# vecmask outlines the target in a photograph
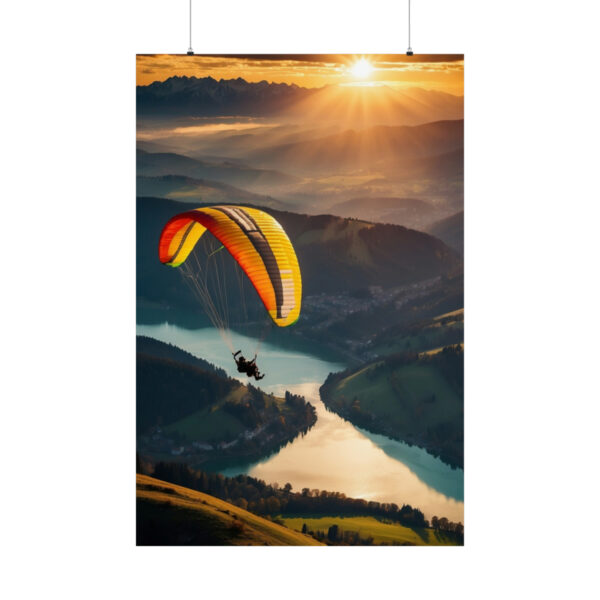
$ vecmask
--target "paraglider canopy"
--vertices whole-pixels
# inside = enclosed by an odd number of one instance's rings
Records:
[[[285,327],[295,323],[299,317],[301,305],[301,277],[297,257],[290,241],[282,227],[272,216],[255,208],[225,205],[199,208],[176,215],[165,226],[161,234],[159,244],[159,258],[162,263],[176,268],[184,263],[200,239],[207,230],[227,249],[251,281],[273,321],[278,326]]]

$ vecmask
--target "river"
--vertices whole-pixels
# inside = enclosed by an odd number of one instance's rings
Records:
[[[265,391],[281,395],[287,390],[302,395],[316,408],[317,422],[306,435],[300,436],[279,451],[261,461],[221,470],[224,475],[231,476],[244,473],[281,486],[289,482],[297,492],[306,487],[344,492],[347,496],[382,502],[407,503],[422,510],[428,519],[435,515],[464,523],[463,470],[451,468],[422,449],[362,430],[326,409],[319,396],[319,388],[329,373],[342,370],[344,365],[325,361],[306,353],[284,349],[263,342],[260,348],[258,366],[267,375],[263,381],[252,383]],[[192,330],[165,323],[158,325],[137,325],[137,333],[173,344],[224,369],[232,377],[239,377],[229,350],[222,340],[217,330],[208,328]],[[233,332],[233,346],[251,357],[257,344],[256,340]]]

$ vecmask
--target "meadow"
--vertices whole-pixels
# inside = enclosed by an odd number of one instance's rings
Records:
[[[382,521],[370,516],[350,517],[331,516],[331,517],[310,518],[302,517],[279,517],[286,526],[300,532],[305,523],[309,531],[323,531],[326,535],[329,529],[336,524],[341,532],[348,531],[358,532],[361,538],[373,538],[373,544],[408,545],[433,545],[437,546],[448,545],[456,545],[456,539],[451,535],[428,528],[412,529],[396,523]]]

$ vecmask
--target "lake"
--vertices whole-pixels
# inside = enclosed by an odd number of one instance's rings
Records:
[[[267,392],[282,395],[286,390],[303,396],[316,408],[317,422],[304,436],[300,436],[274,454],[260,461],[222,470],[223,475],[232,476],[243,473],[283,486],[288,481],[297,492],[306,487],[344,492],[347,496],[382,502],[406,503],[422,510],[428,519],[435,515],[464,523],[463,470],[451,468],[422,449],[362,430],[326,409],[319,396],[319,388],[329,373],[342,370],[345,365],[325,361],[306,353],[284,349],[262,342],[257,365],[267,375],[261,382],[251,382]],[[232,377],[247,381],[245,376],[240,379],[229,349],[223,342],[217,330],[210,328],[191,330],[167,323],[156,325],[137,325],[137,333],[175,345],[222,368]],[[258,342],[254,339],[232,332],[233,345],[250,359],[253,355]]]

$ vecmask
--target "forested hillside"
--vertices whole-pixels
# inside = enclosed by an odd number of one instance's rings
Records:
[[[137,344],[144,351],[137,354],[137,448],[144,456],[157,460],[173,457],[198,465],[209,463],[214,460],[249,460],[259,458],[272,452],[312,426],[316,420],[314,407],[299,396],[286,392],[283,398],[268,394],[249,384],[227,377],[224,372],[205,362],[167,344],[143,337]]]
[[[393,354],[364,366],[330,375],[321,388],[321,397],[326,406],[355,424],[368,430],[423,447],[450,465],[463,468],[464,454],[464,359],[462,346],[448,346],[436,352],[420,354]]]

